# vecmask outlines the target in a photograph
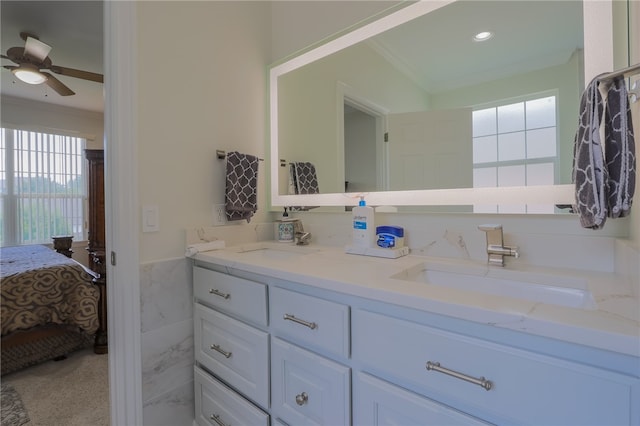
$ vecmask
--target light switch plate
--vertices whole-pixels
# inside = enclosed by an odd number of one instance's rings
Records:
[[[159,210],[157,205],[145,205],[142,209],[142,232],[155,232],[159,231]]]

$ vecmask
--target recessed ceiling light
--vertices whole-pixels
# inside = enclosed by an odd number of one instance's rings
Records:
[[[489,31],[484,31],[477,33],[473,38],[473,40],[479,42],[488,40],[493,37],[493,33]]]

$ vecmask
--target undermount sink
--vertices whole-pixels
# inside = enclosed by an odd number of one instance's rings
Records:
[[[306,246],[284,245],[282,247],[264,246],[239,250],[238,253],[242,255],[242,257],[250,257],[254,259],[288,260],[293,259],[313,253],[316,253],[318,250]]]
[[[427,261],[414,266],[391,276],[392,279],[423,283],[428,285],[475,292],[491,295],[502,296],[542,303],[585,309],[595,309],[595,303],[589,290],[585,279],[567,276],[542,273],[534,273],[489,267],[464,265],[460,266]]]

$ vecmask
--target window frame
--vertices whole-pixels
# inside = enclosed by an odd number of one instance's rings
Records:
[[[17,172],[16,157],[16,146],[17,134],[23,133],[22,137],[33,138],[44,138],[49,139],[47,143],[54,144],[59,143],[57,138],[62,138],[67,143],[78,143],[69,155],[75,156],[79,169],[74,173],[65,172],[61,175],[80,177],[81,181],[80,192],[76,194],[58,194],[53,198],[51,192],[30,193],[28,198],[49,200],[60,199],[78,200],[80,204],[79,212],[81,216],[75,218],[75,228],[73,222],[69,225],[72,229],[69,234],[74,236],[75,241],[84,241],[87,237],[88,203],[88,169],[84,153],[87,148],[87,138],[79,136],[57,133],[46,131],[22,128],[3,125],[0,129],[2,141],[2,146],[0,158],[2,175],[5,179],[5,187],[0,189],[0,207],[3,216],[1,246],[37,244],[50,244],[52,236],[23,240],[21,229],[23,225],[21,221],[21,197],[16,185]],[[54,151],[39,150],[40,153],[44,152],[47,160],[51,161],[50,156]],[[44,176],[51,180],[56,173],[49,171]],[[68,216],[62,215],[66,221],[70,220]],[[52,216],[48,216],[44,220],[50,220]],[[76,232],[79,223],[80,231]],[[49,230],[50,224],[44,228]],[[73,213],[78,213],[77,208]],[[39,216],[37,220],[43,220]]]
[[[498,169],[502,167],[515,166],[525,166],[525,182],[524,186],[528,186],[526,169],[527,165],[544,164],[552,163],[553,167],[553,185],[557,184],[560,170],[560,149],[558,141],[560,137],[558,125],[560,105],[559,89],[552,89],[544,91],[526,94],[514,97],[497,100],[472,106],[472,113],[482,110],[489,109],[497,109],[502,106],[528,102],[550,97],[554,97],[555,103],[555,111],[554,126],[549,126],[545,128],[554,127],[556,139],[555,150],[555,156],[551,157],[544,157],[526,158],[526,139],[525,142],[525,157],[521,159],[499,160],[479,163],[473,162],[473,170],[484,169],[492,169],[496,170],[495,181],[495,188],[500,187],[498,184]],[[512,211],[509,206],[496,204],[494,212],[486,209],[490,206],[484,206],[479,211],[474,204],[474,212],[483,213],[528,213],[530,208],[527,204],[523,206],[524,211]],[[496,133],[489,135],[497,138],[502,134],[506,134],[510,132],[500,133],[496,125]],[[526,127],[526,112],[525,110],[525,125],[523,130],[526,138],[526,131],[533,130]],[[477,136],[472,133],[472,142]],[[474,181],[473,188],[478,187]],[[554,213],[553,210],[548,213]]]

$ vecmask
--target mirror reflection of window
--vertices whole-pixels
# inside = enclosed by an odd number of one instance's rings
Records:
[[[511,101],[489,107],[478,108],[473,111],[473,187],[490,187],[552,185],[556,183],[557,155],[557,127],[556,94],[544,96],[532,96],[517,102]],[[476,204],[473,212],[484,213],[554,213],[554,207],[549,205],[544,206],[530,205],[488,205]]]

